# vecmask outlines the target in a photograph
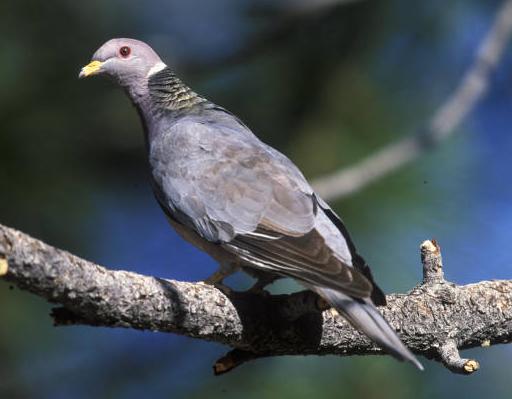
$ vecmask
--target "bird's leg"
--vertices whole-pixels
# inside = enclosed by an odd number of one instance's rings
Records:
[[[266,296],[271,295],[264,288],[280,277],[269,273],[258,273],[257,277],[256,275],[257,281],[246,291],[249,293]]]
[[[223,280],[229,276],[237,271],[238,267],[235,263],[226,262],[222,262],[219,266],[218,270],[215,272],[204,281],[205,284],[212,285],[222,291],[227,295],[232,293],[232,289],[223,284]]]

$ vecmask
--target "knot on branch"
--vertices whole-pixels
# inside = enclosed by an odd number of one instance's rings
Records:
[[[438,301],[444,304],[451,304],[456,303],[457,299],[455,284],[450,284],[445,280],[444,275],[441,248],[435,239],[424,241],[420,247],[423,270],[423,280],[422,285],[428,290],[435,295]],[[461,358],[456,341],[449,336],[445,340],[440,342],[437,346],[437,354],[440,361],[451,371],[458,374],[469,375],[481,368],[477,360]]]
[[[257,354],[252,352],[239,349],[235,349],[228,352],[227,354],[216,361],[213,367],[214,375],[218,376],[226,373],[230,371],[248,361],[257,359],[266,355],[264,354]]]
[[[432,239],[433,240],[427,240],[422,243],[420,247],[421,253],[421,260],[423,267],[423,285],[431,285],[445,282],[441,252],[440,247],[436,240]]]
[[[480,366],[478,362],[473,359],[469,359],[461,358],[456,343],[452,340],[448,340],[443,344],[439,347],[438,352],[441,362],[450,370],[455,373],[459,374],[468,375],[473,373],[478,370]]]
[[[0,255],[0,277],[6,275],[8,271],[8,263],[6,258]]]

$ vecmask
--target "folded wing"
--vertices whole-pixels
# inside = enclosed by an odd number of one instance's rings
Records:
[[[193,229],[202,237],[223,247],[236,255],[247,265],[292,278],[304,283],[323,286],[342,291],[351,296],[361,298],[371,296],[372,284],[352,266],[352,255],[347,243],[341,232],[330,220],[318,202],[311,188],[295,165],[282,154],[260,142],[248,129],[230,116],[224,120],[216,118],[215,123],[205,123],[203,115],[201,120],[193,117],[187,117],[168,129],[166,133],[152,143],[151,158],[155,182],[159,189],[159,200],[177,220]]]

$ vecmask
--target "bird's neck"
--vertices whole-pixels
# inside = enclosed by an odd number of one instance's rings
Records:
[[[200,96],[187,86],[167,67],[151,75],[148,80],[149,97],[153,112],[168,112],[179,113],[183,111],[188,111],[208,104],[207,100]]]
[[[146,145],[149,150],[149,144],[153,139],[152,135],[157,134],[161,129],[158,128],[159,123],[164,120],[168,121],[168,117],[178,117],[184,114],[189,114],[207,108],[213,104],[193,91],[187,86],[167,67],[147,76],[144,80],[139,81],[137,85],[131,85],[127,90],[130,98],[137,109],[142,122],[145,134]]]

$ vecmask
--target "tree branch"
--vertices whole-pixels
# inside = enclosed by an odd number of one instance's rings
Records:
[[[408,136],[388,145],[355,164],[318,179],[313,182],[316,192],[327,201],[346,197],[401,168],[432,149],[452,135],[464,119],[474,108],[477,103],[484,95],[489,85],[490,75],[499,62],[512,33],[512,0],[506,0],[498,11],[489,32],[480,45],[473,63],[463,76],[459,84],[447,99],[438,109],[424,127],[417,134]]]
[[[84,324],[94,326],[122,327],[174,333],[224,344],[234,349],[214,365],[216,373],[226,372],[247,361],[262,357],[285,355],[316,355],[335,354],[340,356],[378,354],[384,353],[351,327],[333,310],[318,310],[323,306],[314,293],[305,291],[287,295],[259,295],[235,292],[228,295],[213,287],[200,283],[189,283],[146,276],[130,272],[110,270],[48,245],[16,230],[0,225],[0,278],[19,287],[60,305],[52,314],[56,325]],[[393,294],[388,296],[388,305],[381,309],[385,317],[398,332],[406,345],[417,354],[441,361],[451,370],[460,373],[470,373],[478,369],[478,362],[459,358],[458,349],[509,342],[512,338],[512,281],[488,281],[462,286],[445,281],[441,274],[442,268],[440,249],[434,241],[426,241],[421,247],[425,281],[406,294]]]

